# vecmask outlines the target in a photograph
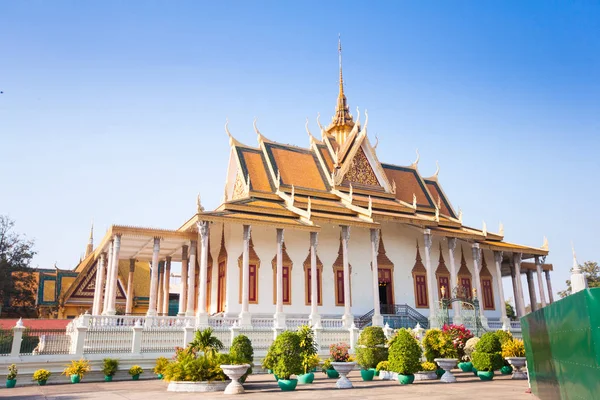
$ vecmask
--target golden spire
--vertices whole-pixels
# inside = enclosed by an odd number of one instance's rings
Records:
[[[338,40],[339,71],[339,92],[334,116],[333,116],[331,124],[326,129],[327,132],[334,135],[338,143],[342,144],[354,126],[353,118],[349,111],[349,108],[346,97],[344,93],[344,89],[342,67],[342,55],[341,38],[339,35]]]
[[[93,222],[92,222],[89,239],[88,243],[86,247],[85,257],[88,257],[93,251]]]

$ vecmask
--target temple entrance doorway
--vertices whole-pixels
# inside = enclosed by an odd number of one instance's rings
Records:
[[[386,306],[394,304],[393,291],[393,274],[391,268],[378,268],[379,292],[379,300],[383,310]]]

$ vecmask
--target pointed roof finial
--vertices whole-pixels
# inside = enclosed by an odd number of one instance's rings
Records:
[[[343,96],[343,83],[342,64],[342,52],[341,39],[341,35],[342,34],[338,33],[338,44],[339,64],[339,83],[340,97]]]
[[[573,270],[576,271],[576,270],[579,271],[579,266],[576,257],[576,253],[575,251],[573,242],[571,242],[572,247],[573,263]]]
[[[347,136],[351,131],[355,124],[354,122],[348,106],[346,97],[344,93],[344,88],[342,68],[342,58],[341,35],[338,35],[338,46],[339,68],[339,90],[337,102],[334,115],[331,124],[326,128],[326,132],[334,135],[338,143],[341,144],[345,141]]]
[[[89,240],[88,243],[86,247],[85,257],[89,256],[93,251],[93,219],[91,225]]]

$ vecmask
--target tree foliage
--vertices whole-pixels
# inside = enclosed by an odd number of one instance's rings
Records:
[[[600,287],[600,268],[597,262],[593,261],[587,261],[583,264],[580,264],[579,267],[586,279],[589,288]],[[562,298],[566,297],[572,293],[571,280],[566,281],[567,288],[566,290],[558,292],[558,295]]]
[[[516,320],[517,318],[515,310],[511,303],[510,304],[507,300],[505,303],[506,314],[507,316],[510,320]]]
[[[0,314],[4,312],[15,315],[24,316],[35,316],[36,292],[36,282],[33,274],[34,270],[30,266],[31,260],[36,253],[33,248],[34,242],[26,239],[23,235],[14,232],[14,228],[15,222],[8,217],[0,215]]]

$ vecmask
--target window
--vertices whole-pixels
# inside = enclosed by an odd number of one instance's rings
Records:
[[[258,296],[257,277],[257,266],[252,264],[250,265],[249,266],[249,295],[248,293],[250,303],[257,303]]]
[[[311,260],[310,247],[308,253],[308,254],[303,264],[305,281],[305,305],[311,305],[312,283]],[[317,305],[322,306],[322,275],[323,265],[318,256],[316,254],[317,284]]]
[[[252,237],[250,237],[249,244],[249,276],[248,289],[249,303],[254,304],[258,304],[258,294],[259,286],[258,288],[259,281],[258,276],[260,265],[260,260],[254,249]],[[238,257],[239,277],[239,303],[242,303],[243,272],[243,253]]]
[[[206,309],[208,313],[210,313],[212,285],[211,286],[212,280],[212,263],[208,265],[207,270],[206,291]]]
[[[428,299],[426,278],[426,274],[414,274],[415,294],[415,304],[417,308],[428,308]]]
[[[284,242],[282,248],[282,287],[283,301],[282,299],[284,305],[291,305],[291,280],[292,262],[287,252],[286,247]],[[277,255],[272,259],[273,281],[273,304],[276,304],[277,300]]]
[[[483,304],[484,310],[494,310],[495,308],[493,293],[492,282],[492,278],[482,278],[481,283],[483,294]]]
[[[471,299],[472,297],[472,290],[471,281],[470,277],[460,277],[460,284],[461,288],[464,292],[463,293],[465,294],[466,298]]]
[[[451,298],[452,297],[452,293],[450,291],[449,281],[449,277],[447,276],[438,276],[438,291],[439,299],[447,298]],[[445,293],[443,296],[442,293],[442,286],[444,289]]]
[[[224,260],[219,261],[218,269],[217,296],[217,314],[225,311],[226,287],[226,259],[222,259]]]
[[[335,286],[335,292],[336,306],[345,306],[344,291],[344,275],[343,268],[334,268]]]

